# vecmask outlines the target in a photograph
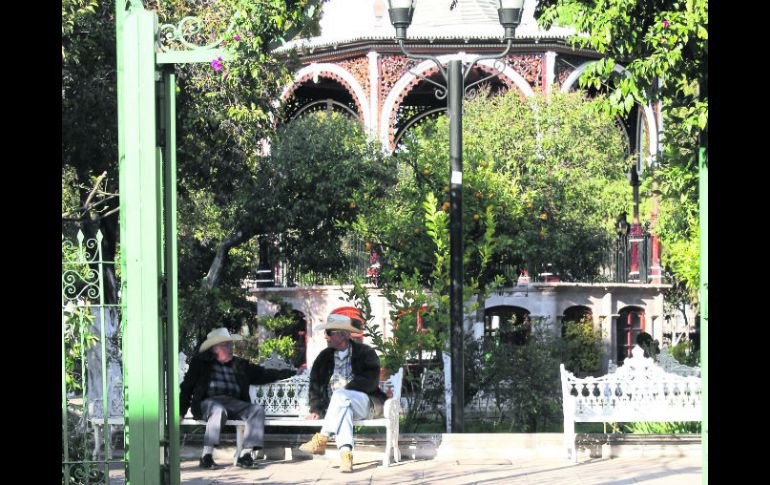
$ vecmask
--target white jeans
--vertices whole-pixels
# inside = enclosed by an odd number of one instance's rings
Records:
[[[326,413],[321,433],[328,436],[333,434],[336,435],[335,441],[338,448],[344,445],[348,445],[352,448],[354,443],[353,436],[353,419],[368,419],[370,412],[370,400],[367,394],[362,392],[343,389],[339,389],[332,394],[329,406]]]

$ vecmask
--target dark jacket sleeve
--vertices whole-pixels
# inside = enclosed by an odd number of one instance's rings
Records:
[[[249,383],[255,385],[265,384],[288,378],[296,374],[296,371],[291,369],[267,369],[261,366],[249,363],[247,367],[247,371],[249,378]]]
[[[368,394],[372,393],[378,388],[380,372],[380,361],[375,351],[371,348],[365,345],[355,345],[353,349],[357,351],[353,356],[353,379],[346,385],[345,389],[363,392]]]
[[[193,393],[195,385],[200,378],[203,368],[204,363],[199,359],[193,358],[180,386],[180,391],[179,408],[180,416],[184,417],[190,407]]]
[[[330,351],[325,349],[316,358],[311,368],[309,383],[309,406],[310,412],[318,413],[321,417],[325,416],[328,404],[326,394],[326,388],[329,382],[329,367],[328,363]]]

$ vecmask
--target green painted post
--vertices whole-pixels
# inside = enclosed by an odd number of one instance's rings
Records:
[[[700,227],[700,327],[701,341],[700,346],[702,373],[702,411],[703,415],[702,428],[702,463],[703,469],[702,476],[703,484],[708,484],[708,324],[709,320],[708,313],[708,154],[703,142],[699,152],[699,183]],[[708,134],[703,134],[706,139]]]
[[[124,310],[124,377],[126,412],[127,484],[155,485],[160,483],[160,411],[163,403],[160,361],[160,257],[161,251],[159,173],[157,157],[155,123],[148,122],[156,117],[155,82],[155,43],[156,15],[137,8],[125,15],[118,40],[119,54],[123,69],[118,71],[119,147],[121,209],[121,258],[125,269],[123,294]]]
[[[162,125],[165,133],[165,163],[164,170],[165,190],[164,194],[165,220],[167,303],[166,337],[167,400],[168,450],[168,463],[170,475],[170,485],[180,485],[180,440],[178,392],[179,388],[178,337],[178,306],[177,261],[178,249],[177,245],[176,194],[176,141],[175,124],[176,114],[175,107],[176,82],[173,70],[166,70],[164,74],[163,111]]]
[[[161,483],[179,484],[179,451],[180,447],[178,391],[179,387],[178,340],[176,193],[175,78],[172,70],[166,72],[160,84],[162,90],[156,91],[156,65],[179,63],[208,62],[219,55],[227,59],[227,53],[218,48],[193,49],[181,52],[156,52],[157,16],[145,10],[139,0],[116,2],[116,26],[120,207],[121,259],[122,286],[121,291],[124,373],[126,458],[128,463],[126,483],[153,485]],[[157,148],[156,126],[165,128],[165,153]],[[166,280],[166,309],[161,308],[164,275]],[[305,13],[312,18],[316,6],[310,4]],[[156,92],[158,97],[160,120],[156,117]],[[294,29],[286,40],[292,38],[300,29]]]

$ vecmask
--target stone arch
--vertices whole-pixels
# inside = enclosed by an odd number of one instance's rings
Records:
[[[391,150],[395,134],[393,130],[393,118],[403,100],[420,80],[413,72],[427,78],[439,70],[432,60],[425,60],[405,73],[393,86],[383,103],[380,115],[379,136],[383,146]],[[532,88],[524,78],[507,64],[502,74],[519,89],[525,97],[533,96],[534,92]],[[472,61],[481,55],[475,54],[470,55],[464,54],[451,54],[436,57],[444,66],[451,60],[459,59],[465,62]],[[478,66],[484,70],[494,69],[495,60],[491,59],[480,60]]]
[[[650,157],[649,164],[653,164],[657,157],[658,145],[658,132],[654,112],[650,103],[646,105],[640,105],[643,112],[649,139],[648,141],[649,145]],[[560,92],[564,93],[568,92],[576,87],[579,78],[589,65],[599,61],[587,61],[580,65],[569,75],[560,88]],[[622,65],[615,64],[612,71],[622,75],[628,75],[628,71]],[[637,146],[639,143],[639,137],[637,137]]]
[[[367,97],[364,90],[360,84],[350,72],[336,64],[324,63],[313,63],[301,69],[295,74],[294,79],[290,84],[284,87],[280,97],[280,101],[285,101],[301,86],[305,83],[311,80],[316,80],[320,77],[331,79],[339,83],[346,88],[353,98],[355,105],[363,123],[367,130],[370,130],[372,125],[372,118]]]
[[[531,330],[530,318],[531,312],[526,308],[514,305],[496,305],[485,309],[484,316],[484,336],[490,336],[496,333],[496,330],[500,333],[502,342],[511,344],[520,345],[525,343],[529,337]],[[514,315],[516,318],[516,322],[512,327],[509,322]]]
[[[564,309],[561,318],[561,336],[564,337],[566,330],[566,325],[570,322],[576,322],[587,316],[593,321],[593,311],[588,306],[582,305],[572,305]]]

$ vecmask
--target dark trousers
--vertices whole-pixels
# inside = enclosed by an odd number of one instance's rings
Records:
[[[254,404],[227,396],[215,396],[203,400],[201,404],[203,419],[207,421],[206,430],[204,436],[204,446],[213,446],[218,445],[222,428],[228,419],[238,419],[246,421],[243,448],[263,447],[265,411],[261,404]]]

